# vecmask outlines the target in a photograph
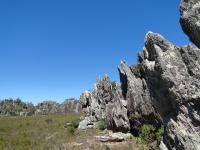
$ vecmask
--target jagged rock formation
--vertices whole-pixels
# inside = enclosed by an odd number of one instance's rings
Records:
[[[39,102],[36,106],[36,109],[35,114],[38,115],[44,115],[51,114],[55,114],[59,112],[59,103],[58,103],[54,101],[44,101],[40,103]]]
[[[46,101],[39,103],[36,107],[35,115],[36,114],[42,115],[53,114],[59,114],[72,113],[70,112],[76,113],[80,113],[82,110],[81,105],[79,101],[73,98],[69,99],[67,99],[62,103],[60,104],[56,102],[52,101]]]
[[[81,95],[80,100],[82,104],[83,110],[84,111],[86,115],[84,120],[79,124],[79,128],[82,129],[97,127],[100,120],[105,120],[108,129],[112,129],[114,131],[118,131],[125,132],[129,131],[130,127],[129,122],[127,115],[126,102],[122,97],[122,93],[120,88],[118,84],[114,83],[115,82],[111,83],[107,75],[103,79],[98,79],[96,84],[94,88],[91,92],[86,92]]]
[[[23,102],[19,99],[14,100],[12,99],[4,99],[6,100],[1,100],[0,103],[0,116],[18,116],[16,115],[25,116],[29,116],[34,114],[35,109],[33,105],[34,104],[29,103],[25,103]]]
[[[157,120],[164,123],[165,127],[165,132],[163,141],[169,149],[199,149],[200,143],[200,116],[198,107],[200,103],[200,92],[199,73],[200,57],[198,57],[200,53],[199,49],[188,46],[181,48],[172,44],[161,36],[155,33],[150,32],[146,35],[145,42],[145,46],[144,51],[140,54],[139,58],[140,62],[140,72],[141,76],[140,78],[143,82],[143,89],[139,91],[143,91],[143,95],[147,95],[150,97],[138,99],[136,96],[139,92],[133,94],[135,97],[130,98],[130,100],[134,105],[130,105],[130,109],[133,113],[138,112],[138,108],[141,112],[141,118],[154,118],[154,121]],[[134,89],[126,88],[127,93],[133,93],[137,90]],[[149,114],[143,114],[145,107],[150,111]],[[142,105],[138,104],[145,100],[147,101]],[[128,84],[134,79],[129,79],[127,79]],[[138,89],[138,84],[133,83],[132,87],[136,84]]]
[[[109,111],[115,110],[115,115],[107,118],[109,118],[108,122],[112,122],[116,124],[120,119],[121,125],[110,126],[110,129],[121,131],[121,130],[126,131],[130,130],[133,134],[139,134],[140,127],[144,124],[151,124],[157,127],[164,125],[164,136],[160,147],[161,149],[194,150],[200,149],[200,67],[200,49],[190,45],[179,47],[173,44],[157,33],[149,32],[145,38],[145,47],[139,55],[139,64],[129,67],[123,60],[118,68],[120,76],[121,84],[116,87],[119,94],[113,94],[113,90],[110,90],[110,83],[102,81],[98,82],[96,88],[91,92],[84,93],[81,97],[83,107],[86,113],[86,117],[84,121],[86,127],[91,127],[100,120],[109,116]],[[180,8],[181,15],[180,22],[185,33],[189,36],[190,40],[200,48],[200,2],[197,0],[182,0]],[[110,101],[113,107],[109,108],[107,105]],[[131,120],[128,122],[127,117]]]
[[[77,100],[73,98],[69,99],[68,99],[64,101],[64,102],[60,104],[59,109],[59,113],[63,114],[68,113],[75,112],[73,113],[78,113],[82,112],[82,108],[81,103]]]
[[[10,99],[0,100],[0,116],[18,116],[18,115],[22,116],[41,115],[56,114],[75,113],[80,113],[82,112],[82,108],[80,102],[77,100],[73,98],[69,99],[67,99],[62,103],[60,104],[56,102],[52,101],[45,101],[40,103],[35,106],[34,105],[30,103],[26,103],[19,99],[13,100],[14,99]]]

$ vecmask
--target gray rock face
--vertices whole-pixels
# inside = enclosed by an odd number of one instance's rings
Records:
[[[35,114],[38,115],[44,115],[51,114],[55,114],[59,112],[59,103],[58,103],[54,101],[44,101],[42,102],[37,104]]]
[[[180,10],[181,15],[180,20],[180,22],[184,32],[189,36],[190,40],[200,48],[200,10],[199,12],[200,6],[200,1],[198,0],[183,0],[181,1]]]
[[[145,48],[143,52],[140,56],[140,59],[142,67],[141,71],[149,89],[151,97],[152,105],[160,116],[164,123],[165,127],[164,142],[169,149],[199,149],[200,143],[200,111],[199,107],[200,101],[200,96],[199,67],[200,63],[199,62],[200,58],[198,55],[200,51],[199,49],[188,46],[181,48],[174,45],[165,39],[161,36],[157,34],[149,32],[145,39]]]
[[[128,67],[128,66],[123,60],[118,68],[120,76],[122,89],[124,98],[125,99],[127,100],[127,105],[128,115],[130,119],[131,127],[131,132],[137,136],[139,132],[139,128],[145,123],[158,125],[162,122],[161,121],[154,108],[152,103],[149,89],[145,80],[146,79],[141,78],[141,65],[139,64],[133,67]]]
[[[80,113],[82,110],[81,105],[79,101],[74,99],[68,99],[66,100],[62,103],[60,104],[54,101],[46,101],[39,103],[36,107],[36,109],[35,114],[38,115],[56,114],[58,114],[73,113],[71,112],[76,113]]]
[[[6,99],[4,100],[0,100],[0,116],[19,116],[17,115],[24,116],[29,116],[34,114],[35,110],[35,109],[34,105],[30,103],[26,103],[24,102],[20,99]]]
[[[164,126],[164,135],[163,140],[160,145],[160,149],[179,150],[200,150],[200,48],[200,0],[182,0],[180,8],[181,15],[180,22],[184,31],[194,43],[197,47],[187,45],[183,47],[179,47],[173,44],[157,33],[149,32],[145,38],[145,47],[139,55],[139,64],[129,67],[123,60],[118,68],[120,76],[121,85],[116,85],[114,91],[112,84],[105,78],[97,82],[97,84],[92,92],[87,92],[82,95],[81,99],[86,116],[86,118],[82,123],[84,122],[85,127],[89,126],[90,127],[103,118],[108,122],[108,127],[115,131],[127,131],[131,130],[131,132],[137,134],[141,126],[145,124],[151,124],[158,128],[162,123]]]
[[[130,129],[128,117],[127,116],[126,101],[122,99],[122,93],[120,87],[115,83],[111,83],[108,77],[106,75],[103,79],[98,79],[96,84],[94,88],[91,92],[86,92],[81,95],[80,100],[82,104],[83,110],[85,112],[86,116],[84,120],[79,124],[79,128],[82,129],[90,128],[94,127],[94,128],[98,127],[98,123],[102,120],[105,120],[106,125],[108,129],[112,129],[113,131],[117,131],[126,132]]]
[[[200,68],[199,70],[200,62],[200,50],[189,45],[182,48],[174,45],[158,34],[150,32],[145,36],[145,48],[139,55],[140,64],[130,67],[129,68],[125,62],[121,62],[121,67],[119,67],[120,77],[122,85],[122,93],[128,104],[128,116],[135,115],[134,120],[130,120],[132,131],[137,131],[142,124],[151,124],[159,126],[163,122],[165,126],[164,143],[168,149],[190,149],[194,150],[200,149],[200,101]]]
[[[80,102],[78,100],[74,99],[68,99],[64,101],[64,102],[60,104],[59,109],[59,113],[63,114],[67,113],[71,113],[71,112],[75,113],[79,113],[82,112],[82,106]]]

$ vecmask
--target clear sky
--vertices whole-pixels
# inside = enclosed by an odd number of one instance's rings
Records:
[[[177,45],[183,45],[188,43],[188,39],[183,33],[179,24],[179,0],[106,0],[1,0],[0,3],[0,93],[0,99],[9,98],[15,98],[19,97],[25,101],[36,103],[43,100],[56,100],[60,102],[69,97],[74,97],[79,98],[80,93],[84,91],[92,88],[97,77],[108,74],[112,80],[119,81],[117,66],[121,60],[126,60],[129,64],[133,64],[137,62],[137,53],[144,47],[144,36],[149,31],[158,32]]]

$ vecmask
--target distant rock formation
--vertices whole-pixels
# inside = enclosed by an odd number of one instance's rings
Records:
[[[57,114],[59,111],[59,106],[60,104],[54,101],[42,101],[44,102],[38,103],[35,107],[36,109],[35,114],[38,115],[42,115],[53,114]]]
[[[47,114],[58,114],[73,113],[71,112],[76,113],[81,113],[82,109],[81,105],[79,101],[80,100],[73,99],[75,98],[69,98],[71,99],[67,99],[62,103],[60,104],[54,101],[46,101],[42,102],[37,105],[36,104],[36,109],[35,113],[38,114],[46,115]]]
[[[66,113],[72,113],[70,112],[78,113],[82,112],[82,106],[79,100],[77,100],[73,98],[69,99],[68,99],[64,101],[64,102],[60,104],[59,109],[59,113],[63,114]]]
[[[0,103],[0,116],[22,116],[41,115],[56,114],[75,113],[80,113],[82,112],[82,108],[80,103],[79,100],[77,100],[73,98],[69,99],[67,99],[62,103],[60,104],[54,101],[46,101],[39,103],[35,106],[34,105],[30,103],[26,103],[19,99],[14,100],[12,99],[1,100]]]
[[[23,102],[19,99],[13,100],[15,99],[7,99],[0,101],[0,116],[19,116],[17,115],[24,116],[28,116],[33,115],[35,111],[35,107],[31,103],[27,103]]]
[[[130,132],[137,135],[142,125],[147,124],[151,124],[157,127],[164,125],[164,136],[159,149],[180,150],[200,150],[200,48],[200,22],[200,2],[197,0],[181,0],[180,10],[181,14],[180,22],[184,31],[189,37],[190,39],[197,47],[189,45],[182,47],[176,46],[157,33],[149,32],[145,38],[145,47],[139,55],[139,64],[132,66],[128,66],[124,60],[118,68],[120,76],[121,84],[116,84],[115,89],[107,77],[98,80],[92,92],[86,92],[81,95],[81,102],[86,116],[84,120],[80,123],[79,128],[89,128],[97,126],[101,119],[106,119],[109,128],[113,130],[113,131]]]

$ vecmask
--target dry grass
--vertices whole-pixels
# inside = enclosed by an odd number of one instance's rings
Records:
[[[101,135],[100,131],[95,129],[85,130],[77,130],[72,127],[64,128],[64,124],[67,122],[72,122],[80,119],[80,114],[69,114],[65,115],[54,115],[44,116],[14,117],[0,117],[0,150],[86,150],[84,149],[93,150],[128,150],[135,149],[133,150],[146,149],[144,146],[138,146],[134,141],[136,140],[131,140],[126,142],[120,143],[110,143],[106,144],[95,141],[94,135]]]
[[[73,139],[74,135],[67,129],[64,128],[65,121],[66,122],[71,122],[75,120],[78,120],[80,116],[79,114],[68,114],[66,115],[54,115],[44,116],[16,117],[4,117],[0,118],[0,149],[16,150],[43,149],[51,149],[56,146],[69,141]]]

